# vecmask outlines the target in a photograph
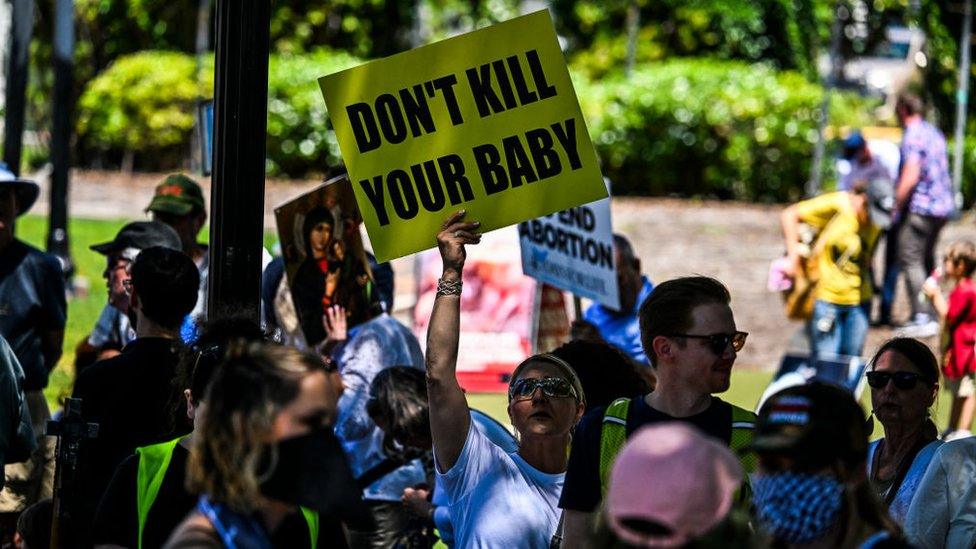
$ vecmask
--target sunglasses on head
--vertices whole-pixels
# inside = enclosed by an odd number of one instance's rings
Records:
[[[544,378],[527,378],[519,379],[510,385],[509,394],[509,401],[519,401],[531,399],[537,389],[541,389],[543,395],[550,398],[565,398],[570,397],[580,400],[576,390],[571,383],[564,379],[556,377],[546,377]]]
[[[867,381],[870,387],[877,389],[883,389],[888,385],[889,381],[893,381],[896,388],[902,390],[910,390],[915,388],[918,382],[922,381],[923,383],[928,384],[918,373],[904,371],[894,372],[871,371],[866,373]]]
[[[721,333],[708,335],[686,334],[663,334],[667,337],[676,337],[705,340],[707,346],[715,355],[722,355],[731,343],[733,351],[739,352],[744,346],[748,333],[739,331],[729,333]]]

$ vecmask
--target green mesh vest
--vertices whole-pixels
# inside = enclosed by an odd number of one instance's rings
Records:
[[[142,549],[143,534],[149,511],[158,495],[162,483],[172,459],[175,448],[183,437],[170,441],[138,448],[136,452],[139,456],[136,486],[137,515],[138,523],[138,549]],[[303,507],[300,509],[307,524],[310,537],[311,549],[317,549],[317,544],[319,529],[319,516],[317,512]]]
[[[620,398],[611,403],[605,410],[601,429],[599,471],[601,488],[601,494],[605,495],[608,485],[610,470],[627,437],[626,428],[631,398]],[[757,415],[749,411],[732,405],[732,424],[730,448],[738,457],[743,468],[747,475],[755,470],[757,463],[757,459],[754,453],[740,453],[752,440]],[[744,492],[748,491],[748,483],[744,483]]]

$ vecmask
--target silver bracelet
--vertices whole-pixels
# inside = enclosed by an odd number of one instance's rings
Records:
[[[446,280],[443,278],[438,279],[436,295],[438,297],[446,295],[456,295],[460,296],[462,291],[462,286],[463,284],[461,279],[453,280]]]

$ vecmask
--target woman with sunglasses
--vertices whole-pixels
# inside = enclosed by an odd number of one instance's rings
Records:
[[[508,413],[519,439],[518,452],[509,453],[492,443],[470,419],[466,397],[456,378],[460,316],[461,273],[465,259],[465,245],[480,242],[479,223],[464,221],[464,211],[449,216],[437,237],[443,268],[428,330],[427,353],[427,376],[430,420],[437,474],[447,492],[456,546],[468,548],[503,547],[547,549],[559,522],[558,501],[565,473],[571,430],[583,414],[584,400],[578,379],[566,362],[552,355],[536,355],[526,360],[514,370],[510,383]]]
[[[863,411],[850,392],[838,386],[818,381],[785,389],[771,396],[760,411],[751,448],[759,456],[759,467],[752,479],[754,524],[759,532],[770,538],[764,547],[785,548],[898,549],[910,547],[873,493],[866,474],[866,460],[870,428]]]
[[[891,518],[903,525],[910,504],[921,480],[941,441],[937,440],[937,428],[929,416],[929,410],[937,397],[939,386],[939,371],[936,358],[926,345],[917,340],[909,338],[896,338],[888,341],[879,348],[871,362],[871,370],[866,374],[871,390],[872,411],[883,427],[885,436],[870,445],[868,455],[868,471],[877,495],[888,506]]]

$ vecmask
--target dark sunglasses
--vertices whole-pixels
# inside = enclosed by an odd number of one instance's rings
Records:
[[[870,387],[877,389],[883,389],[888,385],[889,381],[893,381],[896,388],[902,390],[910,390],[915,388],[918,382],[922,382],[928,385],[929,383],[925,380],[918,373],[904,371],[892,372],[871,371],[866,373],[867,381]]]
[[[706,340],[706,344],[713,353],[717,355],[722,355],[731,343],[733,351],[739,352],[744,346],[748,333],[739,331],[731,333],[723,333],[707,335],[683,334],[662,334],[668,337],[676,337]]]
[[[527,379],[519,379],[512,384],[509,389],[509,400],[512,401],[530,400],[537,389],[541,389],[544,396],[551,398],[564,398],[571,397],[580,400],[576,390],[571,383],[564,379],[556,377],[545,377],[547,378]]]

